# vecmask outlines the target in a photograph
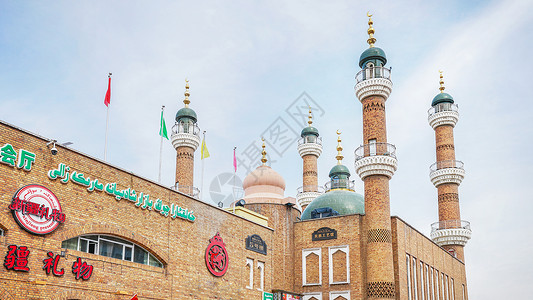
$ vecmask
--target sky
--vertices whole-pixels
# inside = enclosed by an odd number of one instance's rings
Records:
[[[262,136],[266,139],[270,165],[286,179],[285,195],[294,197],[302,181],[302,161],[297,152],[296,141],[305,123],[305,105],[312,104],[315,116],[313,125],[320,131],[324,147],[319,162],[319,184],[326,183],[329,169],[335,165],[336,130],[341,130],[345,165],[349,167],[358,192],[362,193],[363,184],[354,171],[354,151],[362,142],[362,109],[353,89],[360,55],[367,47],[367,10],[373,13],[376,45],[385,51],[392,71],[393,91],[386,103],[389,142],[397,146],[398,169],[390,183],[391,211],[429,237],[430,224],[438,220],[436,190],[429,180],[429,167],[435,160],[435,133],[426,121],[432,98],[438,93],[439,70],[443,70],[446,89],[459,105],[460,119],[454,130],[456,157],[465,163],[466,176],[460,187],[461,218],[471,222],[472,238],[465,248],[470,299],[520,299],[530,291],[529,283],[533,281],[533,235],[529,221],[533,205],[529,168],[533,167],[533,156],[527,152],[533,148],[532,104],[529,78],[533,66],[530,50],[533,46],[533,2],[525,0],[484,1],[195,1],[8,1],[0,1],[0,119],[45,137],[74,144],[69,147],[103,160],[106,128],[106,108],[103,102],[107,86],[107,73],[112,72],[112,92],[109,113],[107,162],[157,182],[160,155],[159,121],[162,104],[169,132],[176,113],[183,105],[185,78],[190,80],[190,107],[195,110],[211,156],[201,162],[198,149],[195,160],[195,185],[203,190],[202,200],[213,205],[232,190],[226,179],[233,174],[233,147],[240,161],[236,179],[242,180],[260,158],[256,152]],[[175,150],[166,139],[163,144],[162,184],[172,186],[175,175]],[[225,185],[217,192],[220,180]]]

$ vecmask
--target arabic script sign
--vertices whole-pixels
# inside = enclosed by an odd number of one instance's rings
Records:
[[[12,212],[14,218],[21,227],[31,233],[41,235],[48,234],[56,230],[60,223],[65,223],[65,215],[62,211],[61,206],[56,196],[48,189],[40,185],[32,184],[23,187],[16,192],[9,208]]]
[[[337,239],[337,231],[328,227],[323,227],[312,233],[312,241],[326,240],[333,239]]]
[[[267,253],[267,246],[266,244],[259,235],[255,234],[252,235],[247,237],[245,245],[246,249],[260,253],[266,255]]]
[[[128,188],[123,190],[117,189],[117,183],[102,183],[97,179],[91,179],[83,174],[76,171],[71,172],[71,168],[62,163],[60,163],[57,169],[51,170],[48,173],[48,177],[53,180],[59,179],[61,183],[66,184],[70,181],[74,182],[76,184],[86,187],[88,192],[104,192],[109,195],[114,196],[117,201],[124,199],[134,203],[134,205],[143,209],[159,211],[157,212],[166,217],[170,216],[173,220],[177,217],[194,222],[196,218],[193,211],[181,207],[173,203],[169,205],[163,204],[163,201],[159,199],[154,200],[150,198],[150,195],[142,192],[136,192],[133,188]]]
[[[211,274],[218,277],[223,276],[226,272],[228,268],[229,258],[223,241],[218,232],[214,237],[209,240],[210,242],[206,250],[205,259],[207,267]]]

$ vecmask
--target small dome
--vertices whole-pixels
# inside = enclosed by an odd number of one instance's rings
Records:
[[[434,106],[440,103],[444,103],[446,102],[450,103],[454,103],[453,97],[447,93],[439,93],[433,98],[432,103],[431,105]]]
[[[314,135],[318,137],[319,136],[319,132],[318,131],[315,127],[309,126],[307,127],[305,127],[301,132],[301,137],[304,137],[310,135]]]
[[[346,166],[342,165],[336,165],[330,170],[329,175],[330,179],[331,178],[335,176],[342,175],[349,177],[350,175],[349,169]]]
[[[192,119],[195,124],[197,121],[197,116],[195,112],[191,108],[185,107],[179,110],[176,115],[176,121],[178,121],[183,118],[188,118]]]
[[[371,47],[366,50],[361,54],[359,62],[359,65],[362,69],[364,64],[368,61],[373,59],[377,59],[383,62],[383,65],[385,65],[387,61],[385,53],[381,48],[375,47]]]
[[[306,220],[311,219],[311,214],[315,209],[330,208],[338,213],[338,215],[363,214],[365,213],[364,201],[364,197],[356,192],[344,190],[332,190],[315,198],[306,208],[302,214],[301,219]]]
[[[263,185],[272,186],[278,187],[284,190],[285,188],[285,181],[281,175],[275,171],[271,167],[264,165],[257,168],[249,174],[246,177],[243,182],[243,189],[247,190],[246,189],[253,186]]]

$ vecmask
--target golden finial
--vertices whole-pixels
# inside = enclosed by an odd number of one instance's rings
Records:
[[[372,16],[373,15],[368,12],[367,13],[367,17],[368,15],[369,19],[368,23],[369,27],[367,31],[369,38],[367,41],[367,42],[370,46],[370,48],[374,47],[374,42],[375,44],[376,40],[373,35],[374,35],[375,32],[373,26],[372,28],[373,22],[371,18]]]
[[[263,149],[261,153],[262,154],[262,158],[261,161],[263,166],[265,166],[267,161],[266,154],[267,154],[265,148],[265,141],[263,137],[262,138],[262,149]]]
[[[443,71],[439,70],[440,76],[440,82],[439,80],[440,85],[439,89],[441,93],[443,93],[445,89],[443,77]]]
[[[189,98],[190,94],[189,89],[189,80],[187,79],[185,79],[186,85],[185,84],[185,89],[186,89],[184,93],[185,97],[185,99],[183,101],[185,105],[185,107],[188,107],[190,102]]]
[[[309,107],[309,113],[308,120],[309,118],[308,122],[310,128],[312,125],[312,111],[310,105]]]
[[[338,129],[336,132],[338,136],[337,142],[338,141],[337,149],[338,153],[336,157],[336,158],[338,161],[338,165],[341,165],[342,163],[342,159],[345,157],[342,154],[343,147],[342,147],[341,143],[341,139],[340,135],[341,133]]]

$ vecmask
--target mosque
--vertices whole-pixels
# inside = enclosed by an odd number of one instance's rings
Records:
[[[456,160],[453,130],[460,117],[452,96],[444,92],[444,80],[441,72],[440,91],[433,99],[428,114],[429,125],[435,130],[436,162],[430,166],[430,179],[437,190],[438,221],[432,224],[429,238],[398,217],[390,215],[389,182],[397,169],[396,147],[387,140],[385,106],[392,89],[391,72],[384,51],[376,46],[372,18],[368,22],[369,48],[360,55],[355,91],[363,110],[363,145],[355,150],[355,172],[364,182],[364,194],[356,193],[349,168],[344,161],[341,135],[338,131],[336,163],[329,172],[330,182],[319,186],[317,161],[322,153],[322,143],[318,128],[313,127],[311,109],[307,128],[303,128],[296,148],[302,159],[302,186],[294,198],[285,196],[285,181],[281,175],[268,166],[264,141],[260,165],[243,180],[244,198],[231,207],[219,208],[200,201],[193,181],[195,153],[200,144],[198,116],[190,106],[188,82],[186,86],[184,107],[178,110],[170,141],[176,149],[176,185],[170,188],[0,120],[0,239],[4,260],[0,275],[0,299],[249,299],[348,300],[353,299],[468,300],[464,247],[471,236],[470,222],[461,220],[458,189],[465,174],[462,161]]]

